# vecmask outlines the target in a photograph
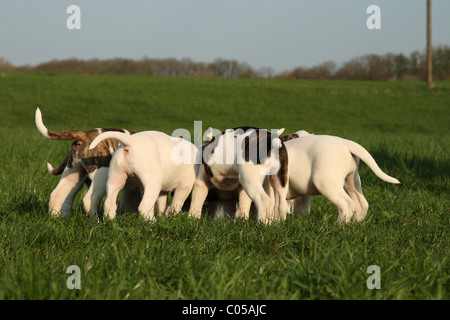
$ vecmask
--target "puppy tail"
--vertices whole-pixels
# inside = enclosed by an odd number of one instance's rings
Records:
[[[355,156],[361,159],[374,173],[378,177],[382,180],[386,182],[396,184],[400,184],[400,181],[395,178],[388,175],[381,170],[374,159],[367,150],[360,145],[354,142],[349,140],[345,140],[347,146],[350,152]]]
[[[53,175],[58,175],[62,174],[62,173],[67,165],[69,160],[70,155],[68,155],[57,169],[54,169],[50,163],[47,163],[47,168],[49,173]]]
[[[50,130],[46,128],[42,120],[42,114],[38,106],[35,113],[35,123],[37,128],[41,134],[45,137],[49,139],[56,140],[63,140],[78,141],[84,139],[86,136],[85,132],[81,130],[72,130],[59,132],[55,132]]]
[[[126,147],[132,145],[133,141],[132,137],[127,133],[123,133],[116,131],[107,131],[97,136],[91,143],[89,147],[89,150],[93,149],[102,141],[108,139],[112,139],[116,140],[120,143]]]

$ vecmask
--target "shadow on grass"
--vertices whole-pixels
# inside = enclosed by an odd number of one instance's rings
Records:
[[[430,191],[435,194],[441,194],[448,193],[449,186],[450,164],[448,157],[435,159],[429,156],[436,156],[432,154],[420,155],[417,154],[409,155],[397,153],[393,154],[383,148],[370,152],[382,170],[388,174],[397,178],[403,186],[410,188],[424,189]]]

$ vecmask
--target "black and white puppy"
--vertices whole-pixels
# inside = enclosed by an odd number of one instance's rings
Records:
[[[286,199],[287,189],[288,164],[287,151],[279,137],[285,128],[273,132],[263,129],[251,127],[240,127],[232,129],[228,129],[212,138],[212,128],[208,129],[206,136],[207,143],[202,146],[202,162],[191,195],[190,216],[199,217],[209,189],[213,188],[226,191],[238,190],[239,195],[238,208],[234,217],[248,218],[252,200],[255,205],[258,219],[266,224],[279,218],[287,209],[287,203]],[[273,190],[273,200],[270,196],[271,186]]]

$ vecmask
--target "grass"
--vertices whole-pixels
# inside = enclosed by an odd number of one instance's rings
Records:
[[[170,78],[136,76],[93,76],[49,74],[8,73],[0,78],[0,134],[2,141],[0,152],[0,299],[333,299],[449,299],[449,164],[450,134],[449,129],[450,83],[439,83],[429,92],[421,82],[370,82],[247,80]],[[363,188],[370,205],[368,217],[362,222],[342,227],[338,225],[336,208],[320,196],[312,199],[310,217],[289,217],[285,222],[267,226],[254,221],[234,221],[204,217],[199,220],[190,219],[185,213],[148,224],[139,215],[126,214],[115,220],[99,223],[90,220],[82,210],[81,195],[77,197],[73,215],[67,219],[50,217],[47,213],[48,198],[59,179],[47,174],[45,162],[60,165],[71,143],[52,141],[43,138],[34,126],[34,112],[37,105],[42,109],[45,124],[52,130],[87,129],[98,127],[122,127],[133,130],[160,130],[169,134],[178,127],[193,131],[193,121],[202,119],[204,131],[209,125],[219,129],[244,125],[272,128],[286,127],[286,133],[302,129],[319,134],[333,134],[357,141],[368,149],[385,172],[399,179],[402,185],[390,185],[379,180],[364,164],[359,165]],[[66,268],[77,264],[81,270],[81,290],[68,290]],[[378,265],[381,271],[381,290],[369,290],[366,285],[369,265]]]

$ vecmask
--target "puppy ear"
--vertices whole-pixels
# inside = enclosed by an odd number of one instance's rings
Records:
[[[275,149],[280,149],[282,146],[282,142],[280,138],[276,138],[272,140],[272,147]]]
[[[204,140],[205,142],[209,142],[212,139],[213,135],[213,128],[211,127],[209,127],[206,131],[204,135]]]
[[[276,132],[277,135],[280,136],[282,136],[280,135],[284,132],[285,128],[282,128],[277,131]]]

